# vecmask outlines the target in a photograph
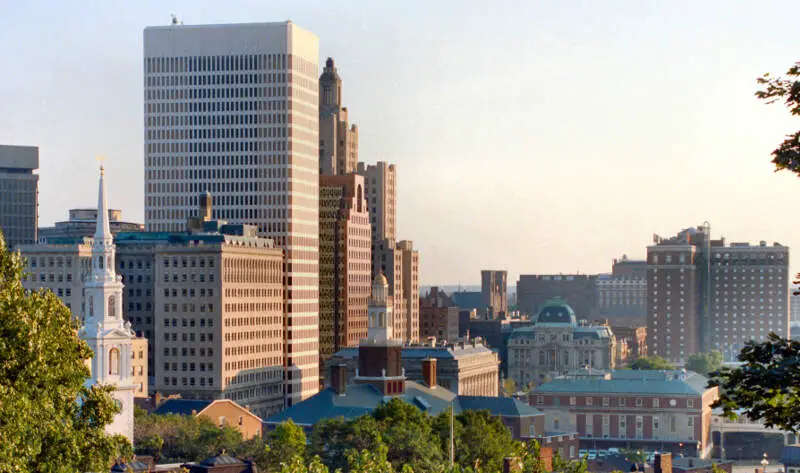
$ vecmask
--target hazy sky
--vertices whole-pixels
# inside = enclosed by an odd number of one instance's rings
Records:
[[[786,134],[800,127],[780,105],[765,106],[753,97],[756,77],[765,72],[784,72],[800,54],[796,24],[800,2],[704,1],[385,1],[89,1],[57,2],[0,0],[0,143],[40,145],[40,226],[66,219],[67,208],[96,205],[96,155],[106,155],[111,207],[122,208],[127,220],[143,221],[142,32],[145,26],[168,24],[172,12],[187,24],[292,20],[320,36],[321,60],[332,55],[344,81],[344,101],[360,131],[360,159],[369,162],[384,160],[398,164],[398,237],[413,240],[421,252],[422,284],[477,283],[481,268],[508,269],[512,284],[520,273],[602,272],[621,254],[642,258],[654,232],[667,236],[709,219],[714,234],[738,241],[774,240],[800,249],[800,220],[792,209],[800,190],[796,176],[772,173],[769,153]]]

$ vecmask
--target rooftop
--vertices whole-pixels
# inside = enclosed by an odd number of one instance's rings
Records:
[[[607,374],[595,376],[578,376],[570,375],[554,379],[537,387],[533,392],[594,393],[647,394],[686,395],[702,395],[707,389],[708,379],[701,375],[691,371],[665,370],[614,370]]]

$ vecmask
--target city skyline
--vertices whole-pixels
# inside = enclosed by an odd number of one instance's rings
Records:
[[[0,117],[0,143],[40,147],[40,227],[62,219],[68,208],[91,207],[93,154],[108,155],[108,172],[114,181],[130,183],[116,191],[111,207],[121,209],[130,221],[144,222],[142,37],[145,26],[167,24],[173,11],[188,24],[283,21],[289,19],[320,37],[320,63],[333,56],[345,82],[344,101],[359,129],[360,159],[371,164],[382,160],[397,165],[398,237],[410,236],[423,255],[420,272],[425,285],[479,282],[481,268],[508,269],[510,286],[515,284],[519,274],[608,272],[613,257],[643,258],[652,233],[666,234],[710,220],[714,237],[727,236],[732,241],[777,241],[792,247],[799,226],[787,220],[797,184],[792,174],[773,174],[768,154],[793,125],[781,107],[766,107],[754,98],[755,78],[766,71],[781,72],[793,63],[789,23],[794,5],[784,4],[782,17],[769,14],[775,9],[726,2],[649,4],[613,8],[583,4],[515,4],[515,9],[489,10],[467,2],[457,18],[448,16],[452,2],[428,6],[419,18],[421,6],[355,5],[341,9],[312,4],[302,6],[237,4],[233,8],[207,3],[172,3],[166,6],[146,2],[141,5],[113,4],[55,5],[40,13],[35,6],[13,5],[0,20],[0,40],[9,45],[9,74],[0,79],[0,100],[12,111]],[[636,45],[622,40],[639,35]]]

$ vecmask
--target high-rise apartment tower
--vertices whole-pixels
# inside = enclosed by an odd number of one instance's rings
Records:
[[[38,175],[33,172],[39,167],[39,154],[38,147],[0,145],[0,227],[7,245],[11,247],[21,244],[35,243],[37,239],[38,209]]]

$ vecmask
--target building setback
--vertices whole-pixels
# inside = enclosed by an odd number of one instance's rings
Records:
[[[39,147],[0,145],[0,230],[7,245],[12,248],[18,245],[35,243],[37,239],[38,211],[38,174],[33,173],[39,168]]]
[[[348,120],[348,109],[342,106],[342,81],[332,58],[327,58],[323,72],[319,78],[319,111],[320,175],[344,175],[356,172],[358,160],[358,129],[354,123],[351,127]]]
[[[371,287],[371,228],[364,190],[364,178],[356,173],[338,176],[320,176],[320,365],[321,373],[331,355],[342,348],[356,346],[367,334],[368,303]]]
[[[319,389],[318,304],[319,120],[318,37],[290,22],[216,25],[171,25],[144,29],[145,195],[145,224],[148,231],[180,231],[197,204],[197,195],[211,191],[215,200],[214,218],[256,226],[259,234],[270,237],[284,250],[285,318],[285,390],[287,406],[313,395]]]

